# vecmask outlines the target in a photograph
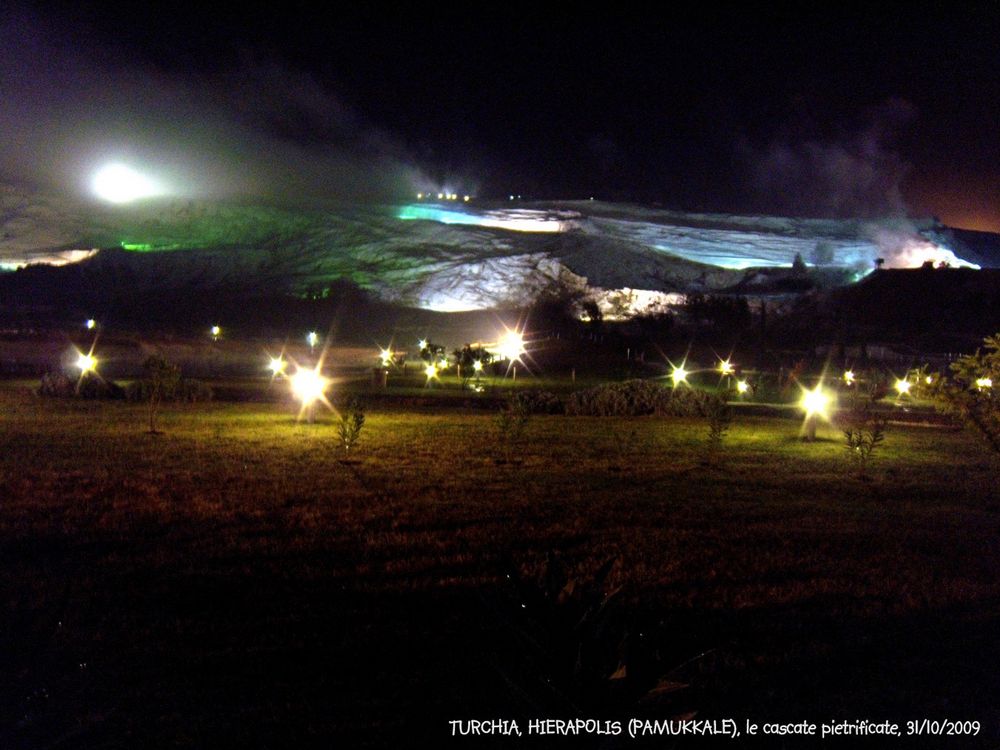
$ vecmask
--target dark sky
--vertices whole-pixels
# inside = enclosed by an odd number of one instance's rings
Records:
[[[829,215],[934,214],[955,225],[1000,231],[1000,6],[996,3],[956,6],[845,7],[774,10],[698,4],[695,11],[668,4],[651,16],[609,3],[591,12],[579,6],[410,4],[408,9],[251,3],[239,7],[184,3],[21,5],[4,12],[2,82],[7,90],[0,119],[16,135],[0,154],[7,172],[47,179],[70,179],[59,165],[124,152],[178,172],[207,191],[378,196],[446,187],[479,195],[632,200],[690,209]]]

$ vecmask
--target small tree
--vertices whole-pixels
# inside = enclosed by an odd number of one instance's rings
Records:
[[[337,429],[337,433],[346,457],[358,443],[365,421],[365,417],[362,405],[356,401],[352,401],[341,414]]]
[[[603,313],[599,304],[595,299],[585,299],[581,305],[582,309],[586,316],[590,326],[596,331],[601,330],[603,322]]]
[[[609,296],[608,301],[610,305],[610,312],[612,317],[620,319],[630,317],[635,302],[636,296],[634,292],[630,291],[618,291]]]
[[[143,388],[147,390],[148,404],[149,434],[159,434],[156,424],[160,403],[164,400],[173,397],[181,381],[181,371],[179,366],[169,362],[160,355],[150,355],[143,364],[147,377]]]
[[[709,456],[713,458],[717,456],[722,447],[723,441],[728,431],[732,421],[732,410],[726,400],[728,393],[710,399],[707,404],[706,415],[709,429],[707,439],[707,445]]]
[[[421,359],[429,364],[436,364],[445,357],[446,351],[445,346],[426,341],[424,346],[420,351],[420,355]]]
[[[814,265],[832,265],[835,260],[835,249],[833,244],[828,240],[819,240],[812,252],[811,256],[811,260]]]
[[[507,399],[505,404],[498,414],[495,421],[497,443],[503,455],[504,460],[510,462],[514,449],[519,442],[530,419],[530,409],[525,401],[515,396]]]
[[[875,413],[874,408],[874,398],[870,397],[866,399],[855,398],[844,420],[843,432],[849,459],[860,478],[866,477],[875,450],[884,440],[888,422],[886,418]]]
[[[974,428],[994,451],[1000,453],[1000,357],[1000,333],[985,338],[983,347],[974,354],[962,356],[950,365],[951,375],[931,376],[931,383],[925,391],[935,399],[939,408],[946,413],[952,414]]]
[[[469,379],[474,377],[478,380],[483,370],[493,362],[495,356],[481,346],[474,346],[467,344],[461,349],[453,350],[453,358],[463,377],[462,386],[465,387]]]
[[[529,317],[535,330],[545,330],[551,334],[558,333],[572,336],[579,328],[579,314],[584,296],[583,289],[568,277],[562,276],[556,278],[549,278],[544,287],[533,291],[527,289],[521,298],[529,296],[534,298],[530,308]],[[518,299],[516,293],[511,300]]]

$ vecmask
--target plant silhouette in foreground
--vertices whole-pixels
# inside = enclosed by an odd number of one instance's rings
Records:
[[[962,356],[951,364],[950,373],[937,376],[929,375],[930,383],[924,382],[922,392],[935,400],[939,410],[957,417],[976,431],[987,443],[994,452],[1000,454],[1000,356],[1000,332],[983,340],[983,347],[973,354]]]
[[[365,423],[365,416],[363,406],[357,401],[351,401],[341,413],[337,428],[337,434],[346,457],[357,446],[360,440],[362,429]]]

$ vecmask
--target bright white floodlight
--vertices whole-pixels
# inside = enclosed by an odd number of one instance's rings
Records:
[[[497,347],[497,351],[503,360],[517,361],[526,351],[523,336],[515,330],[507,330],[501,338]]]
[[[317,401],[323,399],[329,380],[322,376],[317,370],[305,369],[298,369],[291,379],[291,389],[295,397],[302,402],[303,408],[307,408]]]
[[[827,419],[830,402],[830,396],[818,386],[814,389],[804,391],[800,402],[800,406],[806,414],[807,418],[817,415]]]
[[[86,354],[80,353],[75,364],[80,370],[82,375],[91,372],[96,372],[97,360],[92,354]]]
[[[806,441],[812,442],[816,439],[817,423],[819,419],[828,420],[831,406],[831,395],[822,390],[821,384],[810,390],[804,390],[800,403],[800,407],[805,413],[804,436]]]
[[[124,164],[115,163],[104,166],[94,175],[91,185],[93,192],[100,198],[112,203],[120,204],[162,195],[166,192],[160,184]]]

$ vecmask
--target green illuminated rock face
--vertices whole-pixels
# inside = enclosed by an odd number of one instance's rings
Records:
[[[186,202],[174,202],[158,207],[120,208],[114,211],[105,210],[95,215],[96,221],[81,242],[99,247],[119,246],[126,250],[141,252],[168,250],[184,250],[225,246],[251,246],[282,239],[292,240],[308,229],[315,219],[306,214],[253,205],[229,205]]]

